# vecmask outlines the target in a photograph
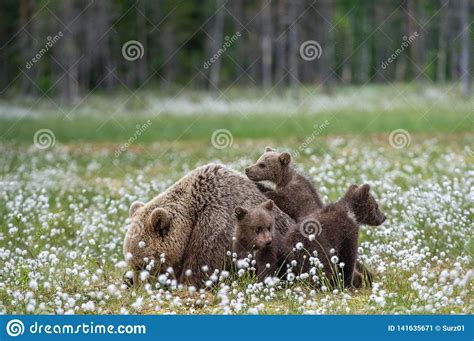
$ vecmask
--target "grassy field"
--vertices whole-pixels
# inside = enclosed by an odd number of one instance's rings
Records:
[[[473,145],[472,118],[468,109],[469,103],[448,94],[447,89],[438,89],[447,102],[441,104],[423,97],[414,105],[405,103],[406,99],[397,99],[384,111],[377,110],[378,103],[364,111],[356,97],[343,108],[312,113],[308,108],[281,119],[268,103],[270,113],[249,110],[250,119],[231,113],[204,115],[192,112],[180,115],[169,112],[158,118],[165,125],[151,123],[143,134],[136,136],[137,125],[147,121],[151,117],[137,109],[137,119],[122,116],[109,120],[98,112],[73,115],[70,122],[52,110],[50,115],[0,117],[0,185],[0,313],[213,313],[328,314],[385,313],[473,313],[473,294],[472,187]],[[168,187],[191,169],[210,162],[220,162],[240,171],[255,160],[266,145],[292,151],[296,162],[314,181],[325,201],[336,200],[351,183],[370,183],[388,219],[383,225],[375,228],[362,227],[360,235],[360,259],[376,273],[374,287],[357,290],[316,291],[308,281],[297,278],[290,282],[285,280],[258,284],[249,273],[232,275],[208,290],[192,293],[185,287],[155,283],[131,291],[123,285],[123,274],[127,269],[123,259],[122,246],[130,203],[135,200],[147,201]],[[55,143],[32,142],[37,129],[51,129]],[[213,130],[227,128],[230,133],[223,145],[212,139]],[[26,108],[25,101],[10,100],[0,103],[0,112],[5,112],[9,107]],[[381,101],[394,89],[387,88],[382,90],[364,89]],[[92,98],[87,104],[93,108],[106,99]],[[108,122],[97,131],[97,122]],[[36,106],[42,110],[48,105],[42,102]],[[190,129],[187,123],[191,121],[197,122]],[[337,92],[327,98],[341,95]]]
[[[54,133],[57,141],[62,143],[81,142],[112,142],[121,143],[129,139],[137,129],[137,125],[147,124],[151,126],[140,134],[139,143],[151,143],[155,141],[207,140],[216,129],[225,128],[231,131],[233,137],[254,139],[295,137],[303,139],[312,134],[317,126],[328,120],[329,124],[318,133],[322,135],[389,133],[395,129],[403,128],[412,133],[452,133],[472,131],[472,109],[474,105],[474,95],[469,99],[462,98],[458,93],[456,83],[442,87],[419,86],[412,85],[395,85],[335,88],[331,95],[312,89],[301,88],[298,98],[286,92],[281,94],[267,93],[257,90],[231,90],[216,94],[186,92],[173,96],[144,91],[137,94],[126,94],[110,97],[105,95],[95,94],[72,103],[66,104],[46,98],[34,99],[10,99],[0,100],[0,139],[31,143],[36,130],[47,128]]]

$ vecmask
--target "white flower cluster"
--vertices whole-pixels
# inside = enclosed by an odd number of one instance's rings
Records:
[[[189,163],[187,155],[179,151],[167,154],[154,163],[145,165],[139,154],[127,153],[128,171],[114,178],[104,177],[104,169],[112,166],[113,150],[85,145],[78,148],[58,145],[51,151],[0,144],[0,202],[5,203],[0,219],[0,313],[19,314],[25,313],[66,314],[93,313],[196,313],[200,312],[233,314],[288,313],[358,313],[363,312],[396,313],[467,313],[473,312],[472,299],[473,281],[472,256],[469,250],[472,233],[472,172],[468,155],[458,146],[431,139],[401,151],[385,146],[370,147],[364,141],[353,139],[349,145],[344,138],[327,139],[325,155],[314,155],[311,149],[304,150],[301,163],[317,184],[324,200],[335,199],[353,182],[359,183],[370,182],[388,220],[383,226],[360,228],[359,260],[375,272],[375,281],[372,289],[346,290],[331,286],[321,278],[321,264],[317,255],[307,255],[312,267],[308,273],[298,274],[298,264],[291,264],[283,278],[268,277],[262,282],[255,281],[255,261],[250,257],[246,260],[235,261],[235,271],[222,271],[206,268],[201,269],[206,275],[205,290],[178,284],[174,269],[160,267],[166,260],[166,255],[148,265],[139,275],[145,286],[130,289],[124,284],[124,272],[129,270],[122,254],[122,246],[129,204],[137,198],[150,198],[169,187],[177,178],[198,165]],[[156,182],[156,169],[166,169],[174,176]],[[238,169],[249,163],[247,155],[231,164]],[[330,254],[328,259],[341,267],[345,267],[336,254]],[[246,155],[248,148],[244,145],[233,148],[240,155]],[[212,148],[206,153],[206,159],[217,157],[217,151]],[[159,268],[162,273],[153,276]],[[303,245],[295,245],[297,251]],[[125,277],[133,277],[129,271]]]

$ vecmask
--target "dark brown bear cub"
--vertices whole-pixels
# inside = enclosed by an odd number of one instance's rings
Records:
[[[260,184],[259,187],[266,196],[268,198],[273,200],[277,206],[295,220],[298,221],[310,214],[316,209],[322,208],[323,204],[316,190],[311,182],[307,179],[305,175],[299,172],[293,167],[290,153],[280,153],[268,147],[266,147],[264,152],[254,165],[250,166],[244,171],[249,179],[256,182],[265,181],[272,181],[276,186],[274,191]]]
[[[371,194],[369,185],[365,184],[359,187],[353,184],[341,199],[334,203],[328,205],[321,210],[317,211],[306,220],[300,224],[300,228],[291,230],[287,238],[287,247],[294,250],[288,260],[297,262],[296,267],[300,272],[309,272],[314,265],[310,264],[310,257],[317,257],[322,265],[325,275],[334,286],[337,275],[342,275],[344,280],[344,286],[362,287],[363,278],[357,268],[357,255],[359,226],[363,224],[374,226],[382,224],[386,218],[379,208],[377,203]],[[310,222],[318,227],[309,232],[314,234],[307,235],[306,227]]]
[[[286,254],[282,253],[285,244],[283,234],[274,228],[275,223],[273,210],[274,204],[272,200],[267,200],[261,204],[252,208],[235,207],[235,213],[236,219],[234,240],[233,243],[233,250],[237,255],[237,259],[242,259],[247,258],[249,254],[253,254],[256,264],[257,277],[259,282],[268,276],[277,274],[283,267],[283,262]]]

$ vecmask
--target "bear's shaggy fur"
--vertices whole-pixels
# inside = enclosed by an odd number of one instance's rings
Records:
[[[339,264],[344,263],[343,271],[344,286],[362,287],[363,283],[363,272],[367,272],[368,280],[371,281],[371,274],[357,260],[358,236],[358,225],[365,224],[374,226],[382,224],[385,220],[385,216],[379,209],[376,201],[370,193],[370,186],[366,184],[361,186],[352,185],[341,199],[314,213],[302,222],[287,226],[287,233],[283,236],[273,231],[273,202],[270,200],[254,207],[248,208],[237,207],[235,211],[237,219],[235,232],[234,249],[239,258],[244,258],[252,252],[256,263],[257,274],[260,281],[269,275],[281,276],[286,269],[285,264],[290,265],[296,261],[296,272],[309,273],[312,266],[310,258],[318,259],[322,265],[326,277],[335,285],[336,277],[340,272],[338,266],[331,261],[332,256],[337,256]],[[308,230],[312,231],[312,235],[308,235]],[[265,266],[270,263],[270,267]]]
[[[138,272],[151,262],[155,265],[151,272],[160,272],[169,267],[173,268],[179,283],[187,283],[200,287],[208,275],[203,270],[203,266],[207,266],[210,271],[230,266],[226,261],[226,252],[232,250],[232,239],[234,232],[234,209],[238,206],[251,207],[261,203],[267,199],[257,188],[255,184],[242,175],[221,165],[211,164],[194,169],[168,189],[147,203],[133,203],[130,209],[131,225],[125,237],[123,251],[128,263],[135,271],[134,282],[138,282]],[[275,206],[273,209],[276,229],[284,233],[293,222],[291,218]],[[166,256],[164,264],[160,263],[162,253]]]
[[[292,218],[299,221],[310,214],[317,209],[322,208],[323,204],[313,184],[308,180],[306,176],[295,169],[292,164],[290,154],[286,152],[280,153],[267,146],[264,152],[254,165],[250,166],[244,171],[249,179],[256,182],[263,181],[272,181],[276,186],[274,191],[260,184],[259,189],[264,193],[266,197],[273,200],[275,204]]]
[[[288,253],[286,252],[284,236],[279,232],[275,230],[275,224],[273,210],[274,204],[272,200],[268,200],[263,203],[255,207],[250,208],[236,207],[235,212],[236,217],[235,234],[233,245],[233,252],[237,254],[237,259],[244,259],[251,255],[256,262],[257,279],[261,281],[266,277],[270,275],[276,275],[283,270],[284,261]]]
[[[323,264],[323,268],[326,275],[333,283],[337,274],[341,272],[338,266],[332,262],[331,258],[336,256],[339,263],[345,263],[342,271],[345,287],[353,286],[360,288],[363,284],[363,272],[367,271],[361,264],[357,263],[358,235],[359,226],[363,224],[374,226],[382,224],[386,218],[379,208],[377,203],[371,194],[369,185],[365,184],[359,187],[353,184],[341,199],[316,212],[307,220],[300,224],[300,229],[291,229],[286,239],[288,248],[294,250],[288,259],[296,261],[298,271],[307,272],[311,269],[310,257],[315,257],[315,250],[319,261]],[[306,235],[304,224],[311,222],[319,227],[312,237]],[[302,243],[303,247],[295,248],[298,243]],[[335,253],[330,253],[332,248]],[[367,275],[372,276],[368,271]]]

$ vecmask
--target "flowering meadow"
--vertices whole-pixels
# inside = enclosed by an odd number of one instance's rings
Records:
[[[473,135],[468,133],[438,135],[412,134],[403,147],[394,146],[388,134],[365,135],[315,136],[308,147],[299,139],[235,140],[224,149],[217,148],[208,141],[185,142],[133,143],[117,154],[117,143],[56,143],[49,148],[4,141],[0,145],[0,313],[17,314],[109,314],[351,314],[433,314],[470,313],[474,312],[473,291],[474,267],[472,258],[474,247],[472,239],[473,225]],[[211,162],[219,162],[240,171],[255,161],[266,144],[284,150],[296,151],[295,162],[315,183],[325,202],[336,200],[351,183],[369,183],[387,218],[383,225],[376,227],[361,226],[359,237],[359,257],[375,274],[372,288],[346,289],[311,286],[310,275],[295,276],[291,271],[285,278],[256,282],[251,264],[238,273],[209,269],[208,289],[197,290],[176,284],[172,268],[157,278],[150,278],[146,272],[140,274],[148,281],[140,287],[128,289],[123,278],[128,269],[122,253],[122,244],[127,227],[129,206],[135,200],[148,201],[195,167]]]

